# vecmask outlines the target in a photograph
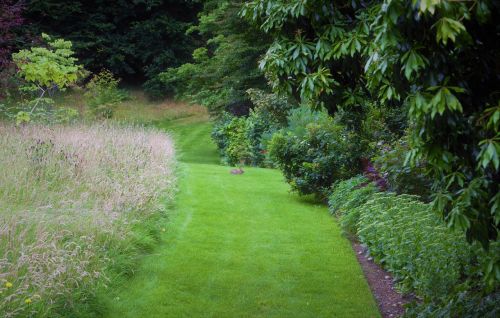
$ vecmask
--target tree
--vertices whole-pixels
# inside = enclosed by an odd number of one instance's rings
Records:
[[[352,105],[367,99],[383,104],[407,109],[412,140],[408,163],[424,160],[428,162],[428,171],[434,178],[434,206],[450,224],[465,229],[469,241],[479,241],[486,247],[498,238],[500,219],[500,142],[499,127],[500,109],[499,94],[500,80],[498,64],[500,55],[498,23],[500,8],[498,3],[480,0],[471,2],[430,0],[414,1],[355,1],[349,2],[256,0],[247,3],[241,15],[259,23],[263,30],[277,35],[277,40],[271,45],[261,63],[274,88],[294,94],[312,105],[323,103],[331,110],[342,108],[352,109]]]
[[[275,41],[268,49],[260,64],[272,86],[276,90],[285,92],[312,106],[326,106],[333,113],[339,106],[359,107],[364,98],[369,97],[369,93],[359,80],[363,73],[362,47],[367,43],[369,18],[365,12],[368,4],[359,4],[355,1],[353,6],[344,3],[334,4],[329,1],[250,1],[242,10],[241,15],[260,24],[262,30],[274,35]]]
[[[63,90],[77,81],[83,70],[81,66],[76,64],[77,60],[73,55],[72,46],[72,42],[61,39],[54,39],[46,34],[42,34],[42,39],[46,42],[47,47],[34,47],[28,50],[22,50],[12,55],[13,60],[18,69],[17,76],[26,82],[19,88],[24,92],[37,94],[35,99],[31,100],[28,104],[28,109],[17,114],[17,123],[29,122],[37,107],[44,105],[49,106],[53,104],[52,99],[45,96],[56,90]]]
[[[239,18],[238,13],[244,2],[240,0],[220,1],[211,0],[206,2],[203,10],[199,17],[199,24],[191,28],[189,32],[198,32],[204,40],[204,44],[193,52],[194,61],[183,65],[177,68],[171,68],[159,76],[177,96],[192,100],[208,107],[213,116],[220,116],[225,110],[237,115],[247,115],[252,104],[245,90],[252,88],[266,88],[266,83],[262,73],[257,66],[258,59],[264,52],[271,40],[256,28]]]
[[[197,0],[188,0],[176,1],[170,0],[120,1],[99,0],[87,1],[79,1],[42,0],[40,1],[30,1],[27,10],[27,17],[32,23],[31,28],[38,33],[43,32],[66,39],[72,42],[77,56],[87,69],[96,73],[103,69],[108,69],[114,74],[126,80],[137,82],[153,79],[157,74],[168,67],[176,66],[189,60],[191,52],[194,48],[194,38],[185,34],[188,27],[195,21],[199,6]],[[148,87],[151,91],[156,88],[155,83],[149,83]]]

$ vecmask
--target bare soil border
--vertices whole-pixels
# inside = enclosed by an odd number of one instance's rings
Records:
[[[411,301],[411,297],[400,294],[395,288],[394,280],[391,274],[375,263],[371,257],[367,256],[367,249],[355,241],[351,240],[351,244],[364,273],[366,279],[375,298],[381,314],[383,318],[395,318],[403,316],[405,309],[404,305]]]

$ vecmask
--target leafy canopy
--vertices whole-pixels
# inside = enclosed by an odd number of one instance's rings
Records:
[[[26,17],[31,23],[29,27],[35,35],[44,32],[61,37],[72,42],[78,57],[84,66],[95,73],[103,69],[108,69],[117,76],[136,82],[151,80],[146,87],[155,92],[159,89],[154,79],[156,75],[168,67],[176,66],[189,60],[195,39],[184,32],[195,20],[200,7],[197,0],[184,0],[180,1],[166,0],[122,1],[80,1],[41,0],[27,2]]]
[[[275,40],[259,64],[275,90],[286,92],[313,106],[324,105],[333,113],[340,109],[352,114],[362,112],[366,101],[407,111],[408,122],[410,129],[410,148],[407,158],[408,165],[425,160],[428,164],[425,170],[433,179],[434,208],[441,213],[451,226],[462,228],[470,241],[477,240],[487,247],[490,242],[497,240],[500,227],[500,146],[499,123],[500,113],[498,63],[500,52],[497,21],[500,17],[500,6],[495,2],[480,0],[470,2],[437,0],[407,1],[403,0],[361,1],[253,0],[244,5],[241,15],[258,24],[262,30],[274,35]]]
[[[203,10],[199,16],[199,24],[190,28],[189,32],[200,34],[203,40],[202,46],[193,51],[193,62],[184,64],[177,68],[171,68],[161,74],[160,78],[176,96],[194,101],[208,107],[211,113],[216,117],[222,116],[224,111],[239,115],[247,115],[251,106],[246,90],[252,88],[266,89],[266,82],[261,71],[257,67],[259,58],[264,52],[270,41],[261,31],[239,17],[238,13],[244,2],[240,0],[216,1],[206,1]]]

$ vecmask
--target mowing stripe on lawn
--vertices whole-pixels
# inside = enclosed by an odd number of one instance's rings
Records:
[[[244,175],[231,175],[228,167],[216,165],[218,158],[209,137],[210,126],[206,123],[192,123],[188,125],[168,126],[173,129],[181,149],[180,190],[176,201],[174,215],[167,227],[163,242],[154,254],[145,257],[137,273],[109,305],[109,317],[362,317],[379,317],[378,309],[349,242],[344,237],[324,206],[315,204],[291,194],[279,171],[270,169],[246,168]]]

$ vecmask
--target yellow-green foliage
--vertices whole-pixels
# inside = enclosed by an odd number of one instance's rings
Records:
[[[45,121],[55,121],[61,117],[61,114],[53,114],[53,107],[54,101],[45,94],[59,90],[64,90],[69,86],[75,83],[83,73],[83,68],[76,64],[77,60],[73,55],[72,46],[72,42],[61,39],[52,39],[48,34],[42,34],[42,38],[45,42],[45,46],[39,47],[33,47],[28,50],[22,50],[12,56],[13,60],[17,67],[17,75],[22,81],[19,87],[20,92],[27,93],[28,98],[20,103],[20,109],[15,117],[17,125],[29,122],[33,119]],[[63,115],[62,121],[71,121],[72,117],[70,113],[66,110]]]
[[[118,88],[118,85],[120,80],[115,78],[111,72],[107,70],[102,70],[101,72],[93,76],[92,78],[86,86],[87,92],[86,90],[85,96],[87,104],[92,115],[97,118],[104,119],[113,117],[114,111],[118,103],[127,98],[126,94]]]
[[[19,70],[18,75],[29,83],[35,86],[36,88],[41,87],[49,88],[56,85],[60,90],[76,82],[83,67],[75,64],[77,60],[73,55],[72,46],[72,42],[61,39],[52,39],[48,34],[42,34],[43,41],[45,40],[47,47],[34,47],[28,50],[22,50],[17,53],[13,54],[13,60]]]

